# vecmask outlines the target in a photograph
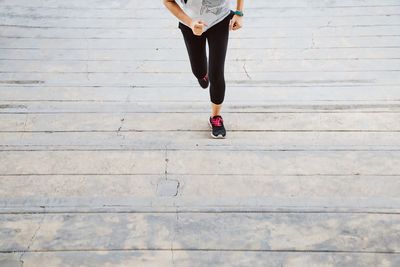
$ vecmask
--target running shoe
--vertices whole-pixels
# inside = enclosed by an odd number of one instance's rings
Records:
[[[215,138],[225,138],[226,132],[223,122],[223,120],[221,116],[219,115],[215,115],[217,116],[210,117],[208,122],[211,129],[212,129],[211,134],[212,137]]]
[[[209,84],[209,80],[208,75],[207,73],[203,78],[199,79],[198,80],[199,83],[201,87],[205,89],[206,88],[207,88]]]

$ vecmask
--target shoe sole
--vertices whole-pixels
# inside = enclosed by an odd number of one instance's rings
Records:
[[[211,133],[211,137],[213,137],[215,139],[224,139],[225,137],[226,136],[219,135],[217,136],[213,135],[212,131]],[[208,124],[211,129],[212,129],[212,126],[209,120],[208,123]]]

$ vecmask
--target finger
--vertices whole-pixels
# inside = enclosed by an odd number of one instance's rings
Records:
[[[209,25],[207,23],[203,21],[199,21],[199,23],[204,25],[207,26]]]
[[[233,20],[230,20],[229,26],[229,30],[233,30]]]
[[[233,30],[236,30],[237,29],[237,25],[239,25],[235,22],[232,27]]]

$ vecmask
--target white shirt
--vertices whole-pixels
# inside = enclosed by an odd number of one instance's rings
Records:
[[[221,21],[230,13],[229,0],[180,0],[182,4],[182,8],[186,14],[195,20],[201,20],[208,24],[205,26],[204,31],[205,31],[214,25]]]

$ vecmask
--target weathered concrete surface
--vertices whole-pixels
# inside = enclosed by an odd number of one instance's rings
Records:
[[[112,266],[264,266],[317,267],[400,266],[400,40],[400,3],[396,0],[322,0],[249,1],[245,3],[244,29],[231,33],[226,65],[226,97],[222,112],[228,132],[225,140],[211,140],[207,123],[210,105],[208,91],[200,88],[191,73],[184,43],[176,21],[162,5],[162,1],[114,0],[63,1],[55,0],[1,0],[0,5],[0,267]]]

